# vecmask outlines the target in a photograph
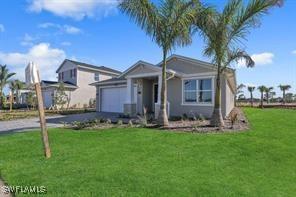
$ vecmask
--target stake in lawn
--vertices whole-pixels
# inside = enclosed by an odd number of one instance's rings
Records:
[[[50,158],[51,157],[51,153],[49,144],[48,135],[46,124],[44,109],[43,100],[41,90],[40,81],[39,72],[36,65],[32,62],[30,62],[26,68],[25,73],[26,77],[26,81],[27,85],[32,86],[36,87],[35,88],[38,104],[39,116],[40,120],[41,132],[43,145],[44,149],[44,153],[46,158]]]

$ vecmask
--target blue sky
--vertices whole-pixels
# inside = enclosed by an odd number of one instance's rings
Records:
[[[0,4],[0,63],[8,65],[11,70],[17,72],[17,77],[24,79],[24,69],[28,61],[36,61],[40,67],[42,78],[54,80],[56,76],[55,71],[64,58],[74,59],[98,65],[108,66],[123,71],[140,59],[153,63],[157,63],[162,59],[161,51],[142,30],[117,10],[115,0],[96,0],[80,1],[66,0],[62,1],[54,0],[31,0],[27,1],[9,0],[2,0]],[[294,87],[290,90],[296,94],[296,27],[295,23],[296,15],[296,0],[287,0],[282,8],[272,9],[269,14],[263,17],[260,28],[253,29],[244,44],[245,50],[254,57],[257,64],[255,68],[237,68],[237,77],[238,83],[273,86],[280,96],[280,92],[277,87],[280,84],[290,84]],[[176,49],[174,53],[208,61],[202,54],[204,44],[200,37],[196,35],[192,46]],[[204,2],[214,5],[220,8],[225,4],[226,0],[204,0]]]

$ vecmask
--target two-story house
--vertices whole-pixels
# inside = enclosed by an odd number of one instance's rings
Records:
[[[113,78],[119,76],[122,72],[103,66],[97,66],[76,61],[65,59],[59,67],[56,72],[58,75],[58,81],[43,81],[41,83],[44,102],[45,107],[48,108],[54,106],[54,97],[59,86],[59,82],[63,82],[66,94],[67,94],[69,99],[67,105],[74,108],[79,108],[90,105],[88,104],[96,99],[96,87],[88,85],[95,82],[97,82]]]

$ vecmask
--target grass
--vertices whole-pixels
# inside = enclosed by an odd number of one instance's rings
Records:
[[[31,118],[35,117],[39,117],[39,113],[38,110],[13,110],[11,113],[8,109],[7,111],[1,111],[0,114],[0,121],[4,121],[22,119]],[[93,112],[96,111],[93,109],[70,109],[66,110],[56,111],[50,110],[46,110],[45,112],[47,116],[58,115],[62,115],[77,114]]]
[[[246,108],[245,112],[251,123],[252,128],[249,132],[239,133],[215,134],[196,134],[163,132],[149,129],[111,129],[103,131],[76,131],[61,129],[50,129],[50,137],[53,156],[48,161],[43,158],[39,132],[31,132],[4,136],[0,136],[0,163],[1,175],[9,185],[43,185],[47,187],[48,196],[162,196],[296,196],[296,190],[295,184],[296,178],[296,114],[294,110],[272,109],[265,110]]]

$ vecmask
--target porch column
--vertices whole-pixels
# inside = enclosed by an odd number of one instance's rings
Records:
[[[160,104],[161,102],[161,93],[162,79],[162,75],[159,75],[158,78],[158,93],[157,104]]]
[[[126,99],[126,101],[123,107],[124,114],[129,115],[131,117],[135,117],[136,115],[136,104],[134,100],[134,80],[131,78],[127,78]]]
[[[127,81],[127,89],[126,100],[126,104],[133,104],[134,102],[134,80],[132,78],[128,78]]]

